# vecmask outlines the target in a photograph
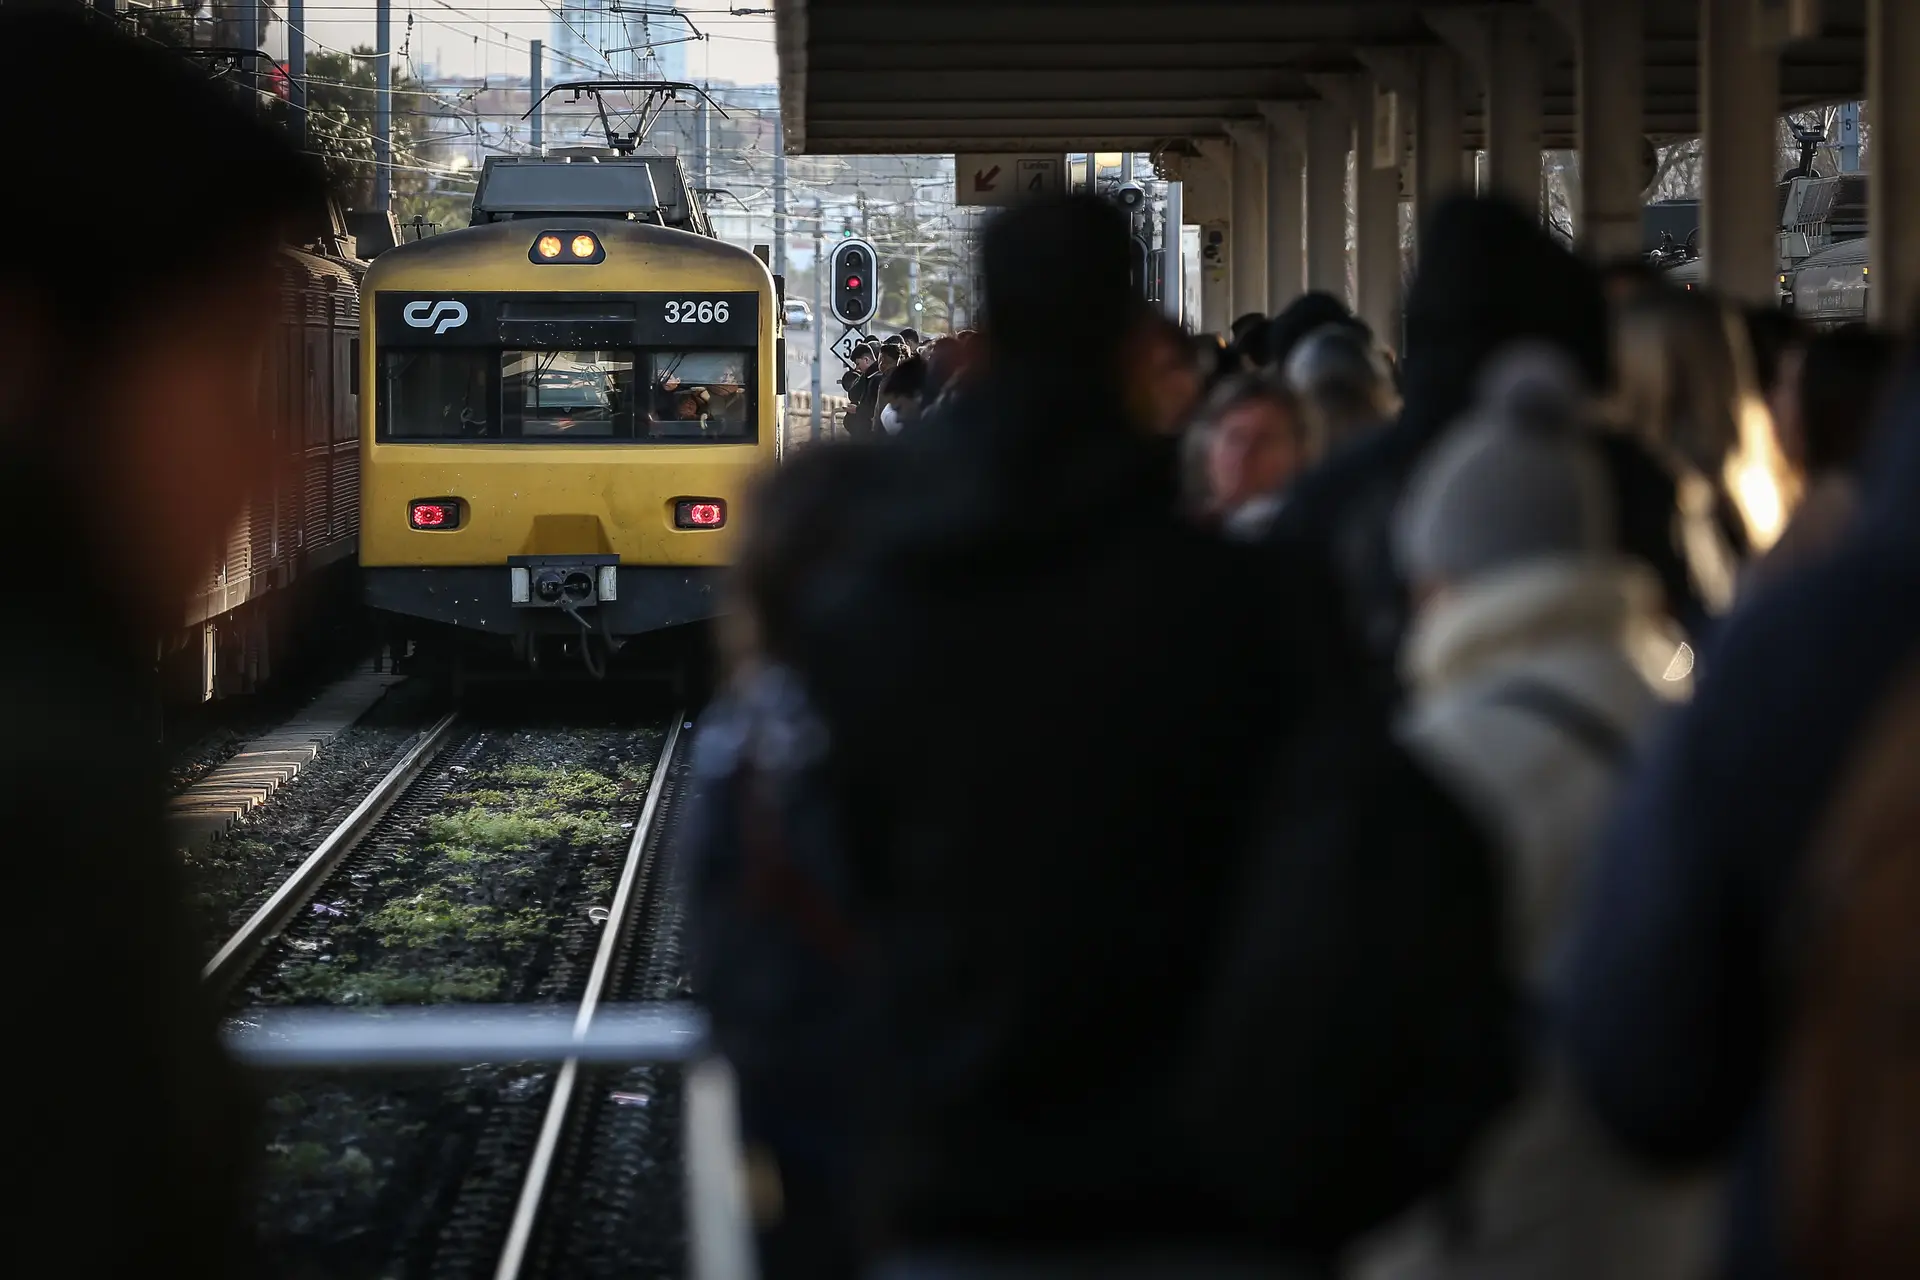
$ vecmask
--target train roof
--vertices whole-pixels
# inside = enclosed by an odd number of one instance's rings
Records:
[[[1795,270],[1837,266],[1864,265],[1869,261],[1870,240],[1866,237],[1837,242],[1810,255],[1797,264]]]
[[[593,288],[593,268],[564,264],[533,264],[528,255],[537,236],[547,230],[589,230],[601,240],[613,266],[623,259],[670,269],[682,278],[661,284],[666,288],[685,287],[687,271],[711,277],[711,286],[755,289],[772,286],[767,266],[749,250],[708,236],[653,224],[583,217],[489,223],[455,230],[395,247],[371,263],[364,288],[441,287],[577,290]],[[479,277],[497,274],[495,279],[487,282]]]
[[[1697,256],[1683,261],[1667,269],[1665,274],[1668,280],[1678,284],[1699,283],[1705,279],[1705,256]]]
[[[486,158],[472,207],[471,225],[554,216],[629,217],[711,236],[712,228],[677,155],[620,154],[601,148],[571,148],[544,156],[494,156]]]
[[[283,322],[303,320],[318,323],[357,323],[359,316],[359,277],[346,263],[302,249],[284,245],[279,251],[277,262],[280,278]]]

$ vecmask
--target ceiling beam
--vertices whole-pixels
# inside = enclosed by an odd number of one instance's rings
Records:
[[[1306,41],[1171,41],[1159,44],[1090,42],[1009,44],[967,41],[902,43],[883,39],[856,46],[827,45],[815,51],[809,65],[820,72],[864,72],[877,70],[958,69],[977,71],[1043,71],[1102,70],[1124,74],[1211,68],[1253,70],[1281,66],[1328,54],[1325,44]]]
[[[1091,99],[1111,99],[1118,93],[1144,100],[1247,98],[1304,96],[1308,89],[1301,73],[1280,68],[1253,70],[1150,71],[1120,82],[1112,72],[1079,70],[1045,74],[1029,71],[932,70],[918,71],[875,70],[861,73],[823,72],[816,68],[810,71],[810,96],[815,104],[914,101],[1013,100],[1070,104]]]
[[[1129,115],[1141,116],[1206,118],[1258,114],[1252,99],[1198,98],[1079,100],[1069,102],[1029,99],[1012,100],[999,98],[936,100],[902,98],[888,101],[814,103],[811,118],[817,122],[904,119],[927,121],[950,119],[954,121],[1008,119],[1095,119]]]
[[[1308,40],[1350,45],[1363,39],[1384,43],[1423,38],[1417,4],[1370,4],[1360,0],[1323,4],[1246,3],[1110,4],[1030,2],[1019,5],[943,3],[812,6],[811,23],[817,48],[836,44],[858,46],[876,38],[908,42],[937,42],[974,32],[994,31],[1000,43],[1046,42],[1156,45],[1168,36],[1169,17],[1176,17],[1181,31],[1203,33],[1224,40]]]

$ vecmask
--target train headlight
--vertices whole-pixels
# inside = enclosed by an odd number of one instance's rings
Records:
[[[529,252],[529,259],[537,264],[591,265],[605,261],[606,251],[597,234],[590,230],[564,227],[545,230],[538,233]]]

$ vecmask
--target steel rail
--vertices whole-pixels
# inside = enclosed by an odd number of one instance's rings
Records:
[[[665,783],[684,721],[685,710],[676,713],[660,754],[635,831],[571,1034],[576,1044],[585,1045],[613,967],[614,957],[631,921],[647,839],[657,819]],[[581,1058],[578,1053],[566,1059],[559,1070],[495,1274],[495,1280],[516,1280],[522,1272],[579,1078]]]
[[[222,990],[258,960],[261,951],[355,845],[388,810],[447,743],[459,714],[448,711],[401,759],[205,965],[201,973],[201,982]]]

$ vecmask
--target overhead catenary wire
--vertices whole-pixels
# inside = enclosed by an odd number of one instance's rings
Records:
[[[480,75],[423,75],[415,64],[422,50],[412,34],[428,25],[447,28],[481,47],[517,52],[531,42],[490,20],[515,12],[542,13],[582,38],[590,34],[557,4],[486,6],[486,17],[446,0],[413,0],[406,9],[411,21],[407,38],[389,56],[399,56],[411,80],[390,90],[388,100],[399,134],[385,170],[425,175],[431,184],[413,197],[439,193],[459,200],[474,187],[483,155],[531,153],[533,148],[514,130],[524,113],[514,101],[526,93],[524,76],[504,75],[477,56]],[[934,156],[791,156],[787,178],[789,232],[854,217],[864,189],[883,201],[938,199],[942,189],[951,190],[951,160]],[[728,204],[710,211],[717,224],[762,239],[766,230],[756,225],[772,216],[774,150],[765,131],[779,120],[776,86],[722,84],[713,87],[714,96],[736,119],[710,141],[711,187],[725,190]],[[958,243],[976,224],[953,209],[923,209],[911,224],[879,215],[879,206],[868,234],[884,252],[958,257],[964,251]],[[347,78],[308,72],[302,87],[336,95],[331,126],[339,136],[366,143],[371,138],[351,100],[342,119],[337,94],[376,92]],[[572,135],[591,142],[595,113],[556,101],[549,115],[552,142]],[[683,107],[666,111],[660,132],[664,150],[685,152],[692,110]],[[352,58],[362,66],[379,56],[307,36],[314,51]],[[592,68],[594,64],[547,45],[548,55],[562,66]],[[330,13],[355,11],[345,4],[308,7],[304,27]],[[442,157],[471,141],[473,153],[450,162]],[[821,214],[805,206],[813,197],[821,200]],[[730,22],[735,15],[714,13],[713,22]],[[375,164],[367,159],[347,158],[348,164]],[[715,28],[714,39],[733,35]]]

